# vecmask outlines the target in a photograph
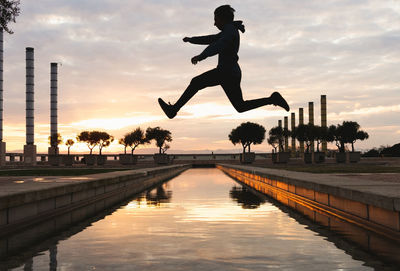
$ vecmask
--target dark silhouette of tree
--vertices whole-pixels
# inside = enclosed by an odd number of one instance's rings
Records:
[[[164,153],[171,147],[165,142],[170,142],[172,141],[171,132],[167,130],[162,129],[159,127],[152,128],[150,127],[146,129],[146,134],[145,136],[150,143],[151,140],[155,140],[156,144],[156,145],[159,149],[159,154]]]
[[[249,122],[245,122],[240,125],[234,129],[233,128],[231,132],[229,135],[229,140],[235,145],[239,143],[242,144],[243,149],[243,153],[245,153],[246,149],[246,147],[249,153],[251,144],[261,144],[265,138],[265,133],[266,131],[264,127],[256,123]]]
[[[82,131],[76,138],[78,142],[81,142],[86,143],[90,151],[90,155],[92,155],[92,150],[93,152],[94,147],[96,147],[99,143],[98,131],[90,131],[92,132],[86,131]]]
[[[114,141],[114,137],[106,132],[98,131],[92,131],[92,135],[96,140],[99,147],[99,155],[102,155],[102,149],[109,146]]]
[[[68,148],[68,155],[70,155],[70,149],[74,144],[75,142],[71,139],[67,139],[65,144]]]
[[[62,144],[62,135],[61,137],[60,133],[55,133],[53,134],[48,137],[49,143],[50,146],[52,147],[56,147],[61,144]]]
[[[274,148],[274,152],[276,153],[279,146],[279,138],[277,136],[273,135],[269,135],[268,139],[267,140],[268,144],[269,144]]]
[[[335,141],[335,145],[337,146],[339,152],[345,152],[345,140],[343,136],[343,129],[342,125],[338,124],[337,126],[335,125],[333,125],[329,126],[328,131],[329,134],[333,140],[331,141]]]
[[[146,195],[146,197],[147,205],[154,206],[159,206],[164,203],[169,203],[171,199],[172,195],[172,191],[169,190],[167,191],[166,192],[163,186],[158,186],[157,188],[147,192]]]
[[[300,124],[294,129],[293,136],[300,141],[303,141],[306,145],[306,153],[310,153],[310,148],[312,144],[318,137],[319,130],[318,129],[315,125],[311,124]]]
[[[333,135],[329,133],[329,131],[328,127],[324,127],[315,125],[315,128],[314,128],[316,135],[315,140],[317,143],[317,147],[316,151],[318,152],[320,151],[319,148],[320,144],[324,141],[328,142],[332,142],[334,139],[333,140]]]
[[[343,133],[342,136],[344,138],[344,142],[346,143],[350,143],[352,148],[352,152],[354,152],[354,143],[358,140],[362,140],[368,139],[369,136],[367,132],[360,130],[360,126],[357,122],[351,121],[344,121],[342,124],[342,128],[341,132]]]
[[[391,157],[400,157],[400,143],[391,146],[384,147],[380,152],[381,155]]]
[[[379,157],[380,155],[380,153],[378,149],[374,148],[372,149],[371,149],[366,152],[361,156],[365,157]]]
[[[283,127],[277,126],[275,127],[274,127],[269,130],[269,135],[268,142],[271,146],[275,147],[274,148],[276,152],[276,148],[279,147],[279,151],[284,150],[284,143],[285,137],[291,136],[291,132],[286,129],[281,128]]]
[[[265,200],[259,197],[244,187],[241,187],[233,186],[230,191],[229,193],[231,198],[241,205],[243,209],[254,209],[258,208],[261,204],[265,203]]]
[[[126,141],[125,140],[126,135],[125,137],[124,135],[124,137],[119,139],[118,142],[118,144],[120,144],[124,146],[124,154],[126,154],[126,152],[128,145]]]
[[[20,14],[20,10],[19,6],[20,2],[19,0],[0,0],[0,28],[2,28],[8,33],[13,35],[13,31],[8,27],[9,22],[14,22],[16,21],[16,17]]]
[[[139,127],[133,131],[129,133],[126,134],[123,139],[126,144],[131,148],[131,154],[133,155],[134,150],[140,145],[144,144],[149,143],[149,139],[146,136],[144,131]]]

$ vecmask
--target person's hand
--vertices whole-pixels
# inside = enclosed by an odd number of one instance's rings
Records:
[[[188,37],[184,37],[183,40],[185,42],[189,42],[190,38]]]
[[[199,56],[194,56],[191,60],[192,64],[195,65],[200,61],[200,60]]]

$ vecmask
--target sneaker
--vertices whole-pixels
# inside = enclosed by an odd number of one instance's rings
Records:
[[[174,108],[174,106],[169,103],[168,104],[164,102],[160,97],[158,100],[158,102],[159,104],[162,109],[167,116],[167,117],[171,119],[175,117],[177,113],[177,112]]]
[[[288,111],[290,110],[290,108],[288,104],[284,98],[283,98],[279,92],[273,92],[271,96],[270,97],[272,101],[272,104],[276,105],[274,106],[279,106]]]

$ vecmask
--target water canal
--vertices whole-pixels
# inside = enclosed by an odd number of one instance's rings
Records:
[[[18,253],[1,260],[0,270],[216,270],[390,270],[395,267],[345,241],[332,233],[324,233],[323,229],[300,215],[247,189],[217,169],[190,169],[166,183],[96,217],[77,224],[55,236],[49,236],[25,249],[21,249]]]

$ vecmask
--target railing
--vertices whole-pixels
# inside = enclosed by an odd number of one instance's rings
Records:
[[[212,154],[168,154],[171,160],[178,161],[225,161],[230,160],[235,161],[239,161],[240,157],[240,153]],[[24,153],[6,153],[6,163],[20,163],[24,161]],[[138,161],[153,161],[153,154],[137,154]],[[36,162],[49,162],[49,154],[40,154],[40,153],[36,155]],[[119,161],[119,154],[103,154],[103,156],[107,157],[107,161]],[[265,159],[271,157],[271,153],[256,153],[256,159]],[[69,156],[73,156],[76,163],[81,162],[86,154],[72,154]],[[66,156],[66,154],[61,154],[61,156]]]

